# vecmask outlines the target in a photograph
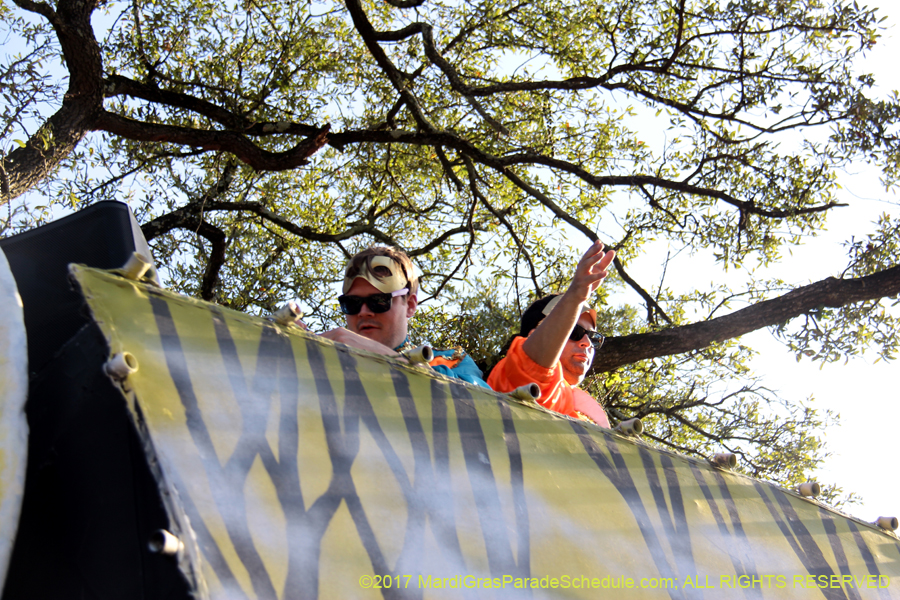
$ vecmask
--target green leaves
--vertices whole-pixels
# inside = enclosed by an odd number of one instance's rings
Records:
[[[900,172],[900,99],[873,96],[874,76],[859,73],[854,61],[881,35],[878,14],[851,3],[826,1],[610,2],[593,5],[539,1],[434,0],[404,11],[383,2],[144,0],[93,15],[99,45],[69,40],[64,60],[51,23],[0,0],[0,28],[14,49],[0,61],[0,125],[9,184],[6,232],[29,227],[61,211],[104,199],[127,199],[146,230],[167,286],[241,310],[263,313],[290,299],[301,299],[309,325],[321,330],[342,323],[333,300],[345,258],[373,242],[406,247],[423,273],[420,316],[413,333],[442,346],[465,345],[486,368],[495,362],[518,314],[534,296],[565,289],[580,251],[595,237],[616,248],[620,265],[599,294],[623,305],[605,310],[607,331],[634,337],[631,348],[642,348],[641,335],[717,318],[723,313],[770,299],[805,281],[803,272],[784,284],[766,272],[825,229],[830,211],[845,201],[836,180],[839,171],[863,159],[880,167],[886,187],[894,185]],[[659,442],[701,454],[717,443],[734,444],[753,473],[788,481],[825,455],[812,430],[830,421],[769,393],[746,373],[745,350],[709,336],[688,342],[689,352],[663,359],[650,342],[627,367],[592,384],[622,416],[644,414]],[[889,299],[844,305],[778,316],[780,337],[801,355],[829,362],[875,346],[887,358],[897,351]],[[871,235],[861,232],[849,244],[848,278],[881,273],[896,265],[898,224],[886,216]],[[67,142],[66,119],[50,117],[85,93],[103,93],[103,104],[90,109],[90,137]],[[67,68],[94,51],[102,56],[103,72],[70,92]],[[704,266],[673,287],[669,267],[679,255]],[[783,426],[770,423],[776,404],[786,419]],[[24,145],[41,152],[24,159]]]

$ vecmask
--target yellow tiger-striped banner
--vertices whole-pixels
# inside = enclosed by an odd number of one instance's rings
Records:
[[[382,357],[359,352],[306,333],[76,265],[72,269],[113,356],[126,351],[136,358],[139,370],[119,383],[167,501],[173,531],[184,543],[180,564],[202,598],[593,598],[603,595],[646,599],[757,598],[900,599],[900,544],[895,536],[766,483],[716,469],[703,462],[654,449],[610,432]]]

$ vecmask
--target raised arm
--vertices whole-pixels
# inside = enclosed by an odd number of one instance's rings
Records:
[[[523,350],[534,362],[546,368],[553,368],[560,358],[564,346],[581,313],[581,307],[586,302],[608,274],[608,268],[615,256],[615,251],[604,252],[604,245],[597,240],[588,249],[579,261],[571,284],[549,315],[544,318],[523,344]]]

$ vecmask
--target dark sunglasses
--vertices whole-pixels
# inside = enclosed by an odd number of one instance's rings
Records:
[[[576,342],[581,340],[586,335],[587,335],[591,344],[595,349],[599,349],[603,344],[605,337],[597,331],[587,329],[577,324],[576,323],[569,337],[569,339]]]
[[[347,315],[357,315],[361,310],[364,303],[373,313],[384,313],[391,309],[393,298],[399,296],[406,295],[409,291],[408,287],[389,293],[379,293],[368,296],[342,295],[338,297],[338,299],[342,312]]]

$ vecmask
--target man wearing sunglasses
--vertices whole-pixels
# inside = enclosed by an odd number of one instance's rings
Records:
[[[347,327],[334,329],[321,335],[330,339],[361,349],[385,355],[394,355],[414,346],[408,339],[408,321],[416,313],[417,304],[418,278],[411,260],[404,252],[396,248],[375,246],[360,252],[351,259],[346,268],[342,295],[338,298],[342,312],[346,315]],[[429,366],[442,374],[485,387],[481,372],[470,357],[461,349],[453,350],[434,350],[435,357]]]
[[[604,427],[610,427],[606,413],[593,397],[577,387],[585,377],[592,362],[595,351],[602,345],[603,336],[596,332],[596,310],[587,307],[587,301],[608,274],[607,270],[615,255],[614,251],[605,252],[602,244],[595,241],[579,261],[571,284],[564,294],[547,296],[534,302],[522,315],[520,332],[512,341],[506,356],[492,370],[487,382],[495,391],[508,392],[525,385],[536,382],[541,389],[540,404],[548,409],[595,423]]]

